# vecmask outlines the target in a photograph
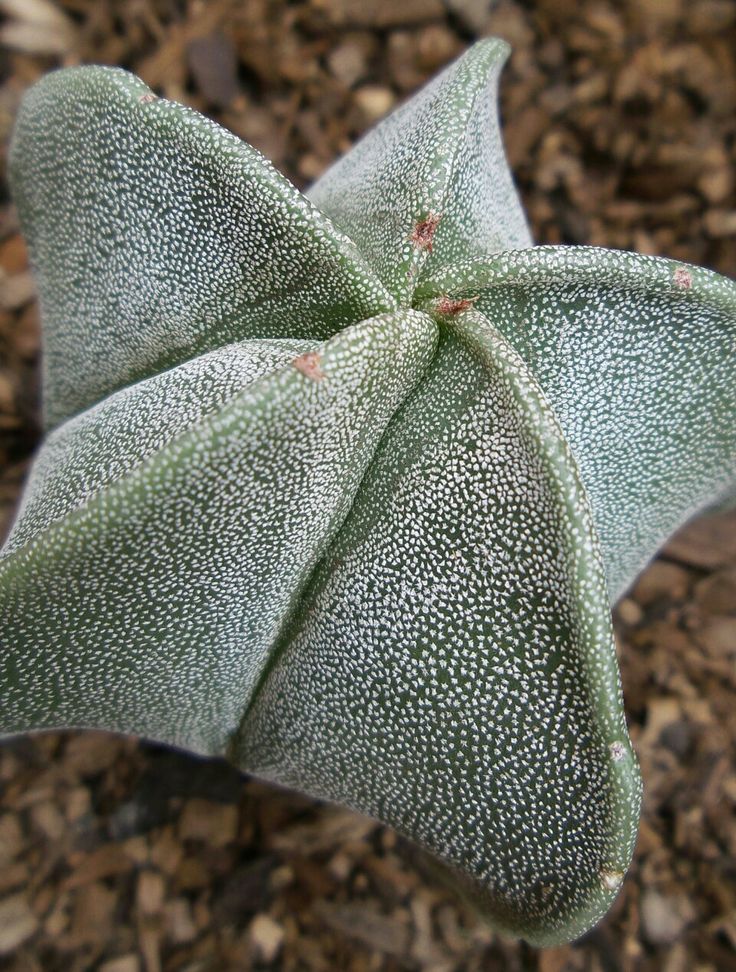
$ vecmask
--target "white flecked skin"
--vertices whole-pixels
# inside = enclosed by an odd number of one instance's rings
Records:
[[[623,593],[669,535],[700,509],[720,504],[733,490],[736,466],[736,424],[734,420],[736,344],[736,286],[722,276],[674,261],[589,247],[540,247],[444,268],[417,290],[417,304],[450,294],[457,299],[472,297],[474,307],[490,318],[526,361],[555,411],[578,464],[594,514],[612,602]]]
[[[639,777],[624,720],[609,606],[682,519],[729,494],[736,478],[735,283],[668,261],[590,248],[533,247],[501,148],[494,87],[508,47],[492,39],[479,44],[367,137],[319,181],[306,200],[249,147],[188,109],[157,99],[140,81],[117,69],[77,68],[51,74],[28,93],[10,154],[13,189],[37,273],[45,335],[45,409],[51,431],[34,465],[17,520],[0,557],[1,727],[6,733],[63,726],[92,726],[130,732],[207,754],[225,753],[245,770],[376,816],[428,848],[498,928],[542,945],[576,938],[606,912],[634,851],[640,799]]]
[[[46,421],[50,427],[113,391],[213,348],[254,337],[325,339],[349,324],[398,305],[376,279],[352,244],[252,147],[191,109],[153,97],[144,83],[124,70],[95,68],[53,73],[29,91],[17,123],[13,147],[14,196],[32,245],[44,324],[44,372]]]
[[[339,160],[307,193],[308,197],[353,239],[379,277],[400,302],[410,303],[419,272],[500,251],[532,246],[532,240],[503,152],[495,95],[500,71],[508,55],[508,47],[501,41],[476,45],[472,53],[449,67]],[[411,236],[417,223],[431,216],[439,217],[432,247],[415,246]]]

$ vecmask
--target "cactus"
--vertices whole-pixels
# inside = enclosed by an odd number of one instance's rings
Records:
[[[697,510],[729,499],[736,469],[736,388],[732,374],[736,318],[736,284],[713,273],[667,260],[589,247],[533,246],[503,153],[494,96],[506,43],[480,42],[368,135],[303,197],[252,148],[193,111],[156,97],[141,81],[119,69],[80,66],[49,74],[25,96],[10,153],[12,185],[37,276],[44,330],[45,438],[0,561],[1,729],[6,733],[62,727],[95,727],[128,732],[207,755],[225,754],[244,770],[384,820],[434,855],[442,875],[455,883],[499,930],[542,946],[576,938],[603,915],[620,886],[634,847],[640,803],[639,777],[624,718],[609,608],[674,529]]]

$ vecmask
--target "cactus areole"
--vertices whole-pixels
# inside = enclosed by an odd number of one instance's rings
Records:
[[[85,66],[51,73],[23,101],[11,149],[12,188],[35,266],[44,328],[45,438],[0,561],[1,730],[8,734],[47,728],[92,727],[131,733],[203,754],[225,754],[242,770],[379,818],[430,851],[497,929],[542,946],[578,937],[606,912],[631,861],[640,807],[640,781],[625,722],[609,609],[672,531],[699,509],[728,500],[736,478],[736,284],[711,272],[662,259],[589,247],[534,246],[503,153],[494,94],[507,44],[481,41],[373,131],[302,196],[256,151],[196,112],[162,99],[124,70]]]

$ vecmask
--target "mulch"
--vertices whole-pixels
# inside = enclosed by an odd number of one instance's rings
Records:
[[[226,765],[99,733],[57,733],[6,741],[0,749],[0,971],[5,972],[158,972],[255,969],[601,972],[736,972],[736,513],[700,518],[672,540],[615,611],[628,716],[646,784],[644,814],[634,865],[609,916],[575,945],[540,951],[498,938],[433,880],[420,853],[389,830],[365,818],[245,779]],[[300,187],[309,183],[365,129],[481,35],[503,35],[515,48],[503,79],[501,102],[507,149],[538,243],[591,243],[675,257],[736,276],[736,4],[731,0],[544,0],[528,5],[501,0],[247,0],[154,0],[25,0],[0,26],[0,165],[22,92],[46,70],[62,64],[101,62],[129,67],[160,92],[206,112],[259,148]],[[38,437],[38,314],[25,248],[5,189],[0,200],[0,536],[6,528]]]

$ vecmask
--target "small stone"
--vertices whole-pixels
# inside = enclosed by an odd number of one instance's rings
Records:
[[[702,580],[695,587],[695,598],[700,607],[708,614],[729,614],[736,613],[736,567],[732,567],[717,572]]]
[[[14,339],[15,350],[21,358],[27,361],[33,361],[38,353],[41,341],[41,333],[38,301],[33,301],[25,308],[16,324]]]
[[[421,31],[419,35],[417,48],[419,64],[424,71],[433,72],[446,64],[460,52],[461,45],[456,35],[446,27],[438,24],[428,26]]]
[[[9,954],[34,934],[38,926],[38,922],[23,894],[16,894],[0,900],[0,955]]]
[[[700,517],[692,521],[679,531],[666,545],[665,552],[668,556],[694,566],[709,569],[730,565],[736,555],[736,511],[732,511]],[[642,580],[651,570],[651,566],[642,576]]]
[[[635,12],[641,23],[648,25],[652,24],[659,25],[673,22],[682,16],[683,6],[683,0],[638,0]]]
[[[99,972],[140,972],[140,964],[137,955],[130,953],[107,961],[99,967]]]
[[[535,41],[535,34],[532,21],[519,3],[509,0],[501,3],[496,0],[490,0],[491,14],[487,21],[485,31],[489,35],[502,38],[509,43],[513,51],[518,55],[525,49],[530,48]]]
[[[394,93],[388,88],[376,85],[366,85],[355,91],[354,101],[369,121],[375,121],[387,114],[396,101]]]
[[[701,3],[690,5],[687,9],[687,26],[693,35],[704,34],[716,34],[728,29],[736,22],[736,7],[731,0],[701,0]]]
[[[62,894],[55,898],[52,909],[45,917],[43,926],[45,935],[53,937],[59,936],[68,928],[69,922],[69,912],[70,894]]]
[[[65,814],[66,818],[69,823],[76,823],[91,811],[91,796],[88,788],[80,786],[69,789],[65,796]]]
[[[175,873],[183,857],[183,850],[171,827],[166,827],[161,832],[152,846],[150,856],[152,864],[166,874],[171,875]]]
[[[282,946],[284,938],[284,928],[267,914],[261,913],[254,918],[249,929],[249,937],[260,958],[267,963],[274,961]]]
[[[126,855],[138,865],[143,865],[148,863],[150,856],[150,851],[147,839],[142,836],[134,836],[123,841],[122,846]]]
[[[72,916],[69,942],[75,947],[80,947],[86,944],[97,944],[108,941],[113,925],[116,905],[118,904],[118,893],[100,881],[79,888],[73,897]]]
[[[689,722],[684,719],[680,719],[664,727],[660,735],[660,740],[661,744],[671,751],[680,759],[684,759],[692,748],[694,733],[693,728]]]
[[[390,78],[394,85],[402,91],[409,93],[415,90],[426,80],[426,72],[421,70],[418,63],[419,54],[417,37],[415,32],[405,31],[398,31],[391,34],[388,41],[387,60]]]
[[[658,745],[663,731],[668,727],[678,722],[682,717],[682,708],[678,699],[671,697],[655,697],[650,700],[647,706],[647,712],[645,726],[640,738],[641,746],[653,747]]]
[[[467,28],[480,36],[486,32],[494,0],[446,0],[448,8],[463,24]]]
[[[100,846],[89,854],[70,859],[74,869],[63,883],[64,887],[69,890],[91,884],[98,881],[130,871],[133,866],[133,862],[119,845],[111,842]]]
[[[275,868],[270,872],[269,879],[269,885],[272,890],[276,892],[280,891],[287,887],[294,882],[295,876],[293,869],[288,865],[285,864]]]
[[[713,656],[727,658],[736,656],[736,617],[723,617],[717,616],[712,618],[697,632],[697,641],[701,643],[709,654]]]
[[[707,234],[712,237],[716,238],[727,237],[736,234],[736,210],[730,210],[714,209],[705,213],[703,223]]]
[[[7,813],[0,816],[0,866],[4,866],[12,861],[22,850],[24,845],[23,835],[17,816]]]
[[[162,935],[158,920],[142,922],[138,929],[138,946],[143,963],[146,972],[161,972],[161,945]]]
[[[346,853],[338,852],[331,858],[326,867],[328,872],[338,881],[342,883],[348,879],[354,867],[354,862]]]
[[[181,840],[198,840],[215,847],[222,847],[235,840],[238,821],[238,808],[231,804],[222,804],[197,798],[187,801],[179,821],[179,836]]]
[[[92,777],[104,771],[114,764],[120,753],[121,744],[120,740],[106,733],[96,732],[85,732],[72,735],[67,742],[64,753],[64,759],[65,765],[70,771],[83,777]]]
[[[187,59],[198,89],[211,104],[221,107],[230,105],[239,93],[239,85],[237,73],[238,62],[236,50],[232,39],[220,30],[216,30],[207,35],[193,38],[187,48]]]
[[[632,595],[635,601],[642,605],[646,606],[658,600],[669,598],[676,600],[682,600],[688,593],[690,578],[688,573],[681,566],[662,560],[656,560],[643,573],[634,587]]]
[[[66,829],[66,822],[55,803],[51,802],[44,802],[36,805],[32,808],[31,817],[34,826],[40,830],[49,841],[58,841],[62,836]]]
[[[466,934],[460,924],[458,910],[449,904],[439,906],[436,912],[436,923],[444,941],[453,953],[460,954],[467,951],[468,943]]]
[[[662,972],[691,972],[690,957],[689,952],[683,944],[675,944],[667,953],[662,966]]]
[[[406,913],[398,909],[391,915],[382,914],[378,910],[357,902],[342,904],[321,901],[315,906],[315,910],[327,926],[339,934],[355,940],[364,946],[398,958],[405,958],[411,943],[411,935],[406,918]],[[356,890],[360,889],[357,878],[353,885]]]
[[[626,626],[634,626],[638,624],[642,621],[644,614],[640,606],[631,598],[624,598],[617,604],[617,612],[620,619]]]
[[[176,886],[182,891],[196,891],[208,886],[211,881],[211,876],[209,871],[200,858],[195,856],[184,858],[178,867],[176,873]]]
[[[575,967],[574,962],[574,953],[570,946],[560,946],[562,947],[545,948],[539,952],[537,972],[569,972]]]
[[[326,7],[326,12],[334,23],[368,27],[377,30],[425,22],[443,17],[444,9],[441,0],[403,0],[397,4],[396,0],[374,0],[370,2],[363,0],[332,0]]]
[[[173,945],[180,945],[192,941],[198,934],[192,915],[190,903],[184,898],[179,898],[166,903],[164,910],[164,927],[167,938]]]
[[[0,412],[9,415],[13,414],[15,394],[15,384],[9,373],[0,371]]]
[[[23,237],[19,234],[14,234],[0,244],[0,267],[9,275],[17,274],[27,270],[28,266],[28,254],[26,245]]]
[[[3,274],[0,278],[0,309],[5,310],[17,310],[29,303],[35,294],[35,286],[30,270],[10,276]]]
[[[321,176],[326,167],[324,160],[313,153],[307,153],[301,157],[298,163],[298,171],[300,176],[311,183]]]
[[[362,42],[356,37],[349,37],[332,50],[327,59],[328,67],[333,76],[347,87],[351,87],[365,75],[367,66],[367,57],[366,44]]]
[[[8,892],[27,886],[31,878],[31,869],[27,863],[23,861],[17,861],[0,868],[0,896]]]
[[[648,889],[643,894],[640,906],[641,918],[644,936],[651,945],[669,945],[675,942],[681,935],[687,925],[693,919],[692,906],[683,899],[674,897],[668,897],[653,889]]]
[[[138,877],[136,897],[137,908],[142,915],[154,915],[160,912],[163,904],[165,893],[165,884],[162,875],[155,871],[149,870],[142,870]]]
[[[710,203],[722,203],[727,200],[733,190],[734,184],[734,177],[728,166],[722,168],[708,171],[702,174],[695,185]]]
[[[549,114],[537,104],[531,104],[523,108],[518,115],[511,118],[507,127],[505,137],[506,148],[509,162],[512,166],[518,166],[528,162],[533,158],[532,151],[549,125]]]

